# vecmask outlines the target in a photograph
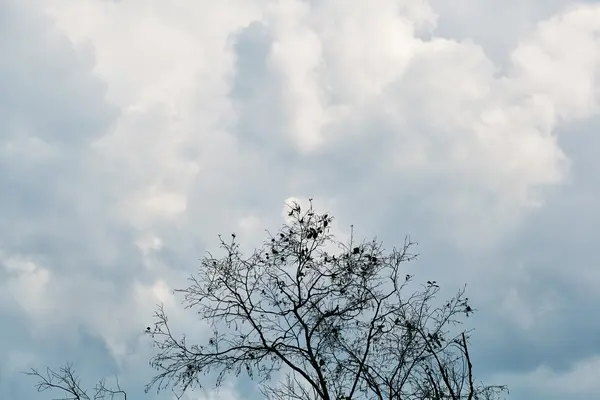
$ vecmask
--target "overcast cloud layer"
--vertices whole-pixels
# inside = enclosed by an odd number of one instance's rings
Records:
[[[471,320],[478,376],[488,382],[509,384],[512,400],[595,399],[600,395],[600,322],[596,316],[600,298],[600,271],[597,259],[600,183],[600,3],[563,0],[269,0],[1,0],[0,5],[0,386],[0,399],[45,399],[19,371],[74,362],[85,383],[118,374],[131,399],[170,399],[170,394],[144,396],[142,388],[153,374],[146,364],[153,351],[142,333],[159,301],[164,303],[178,329],[202,338],[202,329],[171,294],[199,264],[197,259],[217,247],[217,234],[235,231],[249,249],[260,242],[265,229],[279,227],[285,200],[315,197],[317,207],[337,216],[335,229],[343,236],[351,223],[360,237],[379,236],[390,248],[409,234],[420,243],[420,260],[406,267],[419,280],[435,279],[451,292],[467,282],[470,298],[480,312]],[[250,382],[232,382],[218,393],[191,393],[189,399],[237,400],[258,398]]]

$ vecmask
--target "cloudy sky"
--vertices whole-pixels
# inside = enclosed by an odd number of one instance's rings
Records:
[[[466,283],[470,300],[480,312],[468,321],[475,330],[473,348],[478,376],[487,382],[509,384],[512,399],[596,399],[600,390],[600,321],[596,318],[600,295],[600,273],[598,261],[600,174],[600,2],[561,0],[119,0],[1,0],[0,15],[0,398],[30,400],[52,398],[35,392],[33,380],[19,371],[73,362],[85,384],[118,374],[131,399],[171,399],[171,395],[143,395],[143,386],[153,374],[147,363],[153,351],[142,332],[157,304],[162,301],[178,330],[201,336],[202,328],[171,294],[200,263],[196,260],[217,247],[217,233],[236,232],[249,249],[262,239],[265,228],[278,228],[286,199],[314,197],[317,207],[336,216],[335,229],[344,234],[352,223],[358,236],[376,236],[390,247],[402,242],[406,233],[419,242],[420,260],[405,267],[421,281],[436,279],[449,293]],[[220,393],[190,393],[189,400],[224,400],[259,399],[248,382],[230,382]]]

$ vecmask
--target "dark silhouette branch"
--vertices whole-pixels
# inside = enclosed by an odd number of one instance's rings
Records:
[[[469,391],[468,400],[472,400],[475,393],[472,370],[472,363],[469,355],[467,343],[465,335],[463,331],[462,336],[462,341],[465,353],[465,355],[467,363],[468,371],[468,375]]]
[[[190,287],[174,291],[183,295],[185,307],[193,309],[214,331],[204,344],[187,345],[185,336],[175,338],[162,306],[157,309],[155,327],[146,329],[159,351],[149,362],[158,373],[146,387],[146,392],[154,386],[158,392],[170,387],[179,397],[188,389],[203,387],[200,376],[215,373],[217,386],[221,385],[226,376],[237,376],[243,372],[257,381],[264,395],[272,399],[324,400],[376,399],[381,400],[420,399],[496,399],[504,387],[475,385],[464,331],[456,335],[450,334],[460,325],[462,316],[474,312],[464,294],[464,288],[441,306],[434,306],[440,286],[433,280],[412,294],[404,293],[413,276],[400,269],[417,256],[411,252],[415,244],[407,237],[403,246],[388,253],[377,240],[355,242],[353,230],[348,244],[337,242],[330,230],[333,217],[316,213],[311,204],[306,211],[294,202],[289,209],[290,222],[273,235],[269,234],[263,246],[247,257],[242,254],[235,235],[227,242],[219,235],[223,256],[217,259],[211,254],[202,259],[199,271],[190,278]],[[278,385],[271,382],[273,374],[283,370],[285,374]]]
[[[106,386],[104,379],[100,380],[95,387],[93,396],[88,395],[87,390],[82,388],[79,377],[75,374],[72,363],[67,363],[56,371],[50,368],[46,368],[46,373],[45,375],[32,368],[31,370],[23,373],[29,376],[33,376],[39,379],[35,386],[38,392],[43,392],[49,390],[53,391],[56,390],[62,392],[63,397],[56,398],[60,400],[99,400],[108,399],[113,400],[116,398],[127,400],[127,394],[121,388],[117,377],[116,382],[116,388],[110,388]]]

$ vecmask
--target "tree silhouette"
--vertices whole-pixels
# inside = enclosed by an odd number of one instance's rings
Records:
[[[103,379],[98,382],[93,391],[93,395],[88,395],[87,390],[82,388],[79,377],[75,374],[72,364],[68,363],[57,371],[47,368],[45,375],[32,368],[29,372],[23,372],[27,375],[39,378],[39,380],[35,386],[38,392],[43,392],[49,390],[56,390],[62,392],[63,397],[53,398],[59,400],[103,400],[107,399],[112,400],[118,399],[127,400],[127,395],[125,391],[120,388],[118,377],[116,381],[116,388],[110,388],[105,385],[105,380]]]
[[[488,386],[475,382],[468,346],[468,332],[458,329],[461,316],[474,312],[464,294],[465,288],[439,307],[432,306],[440,285],[430,280],[413,293],[405,294],[413,276],[402,272],[402,264],[416,258],[411,251],[415,244],[407,237],[402,247],[386,253],[378,240],[356,242],[352,234],[348,244],[337,242],[330,230],[333,217],[316,213],[311,202],[307,211],[295,203],[289,206],[289,222],[274,235],[269,234],[263,246],[247,258],[242,254],[234,234],[227,243],[219,236],[224,255],[215,259],[210,253],[201,262],[201,267],[188,288],[174,291],[184,295],[184,303],[212,327],[212,334],[205,343],[188,345],[186,337],[174,338],[162,305],[157,309],[155,327],[146,329],[158,350],[149,363],[158,373],[146,387],[146,392],[155,387],[158,392],[170,387],[178,397],[190,388],[203,387],[199,379],[205,374],[216,373],[216,383],[219,387],[227,375],[245,373],[258,381],[262,392],[268,399],[329,400],[374,399],[496,399],[507,389],[503,386]],[[282,372],[283,378],[273,382],[275,372]]]

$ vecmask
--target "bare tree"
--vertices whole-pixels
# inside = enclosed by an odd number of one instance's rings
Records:
[[[32,368],[29,372],[23,372],[27,375],[39,378],[39,380],[35,386],[38,392],[43,392],[49,390],[62,392],[63,397],[53,398],[56,400],[101,400],[108,399],[112,400],[119,399],[127,400],[127,395],[125,391],[121,389],[118,379],[116,377],[116,388],[111,388],[107,387],[104,379],[100,380],[96,385],[93,391],[93,395],[88,395],[88,391],[82,388],[79,377],[75,374],[72,364],[67,363],[66,365],[61,367],[58,371],[46,368],[46,374],[43,374]]]
[[[162,306],[158,309],[154,328],[146,328],[159,352],[149,362],[159,372],[146,387],[146,392],[155,387],[159,392],[170,387],[180,397],[188,388],[203,387],[199,377],[215,372],[217,388],[228,374],[237,376],[244,371],[259,383],[263,394],[269,399],[328,400],[375,399],[381,400],[420,399],[496,399],[506,388],[502,386],[486,386],[474,381],[467,332],[459,330],[460,316],[473,313],[463,290],[437,308],[432,305],[440,288],[435,281],[429,281],[414,293],[405,294],[412,276],[401,271],[402,264],[417,257],[411,251],[414,244],[408,237],[402,247],[386,253],[378,240],[356,242],[352,235],[348,244],[337,242],[330,230],[333,217],[316,213],[311,204],[304,212],[296,202],[289,209],[290,222],[273,235],[269,234],[263,246],[247,258],[242,255],[234,233],[227,243],[220,236],[224,257],[216,258],[210,254],[201,261],[201,267],[188,288],[174,291],[184,294],[186,307],[194,310],[213,330],[206,343],[188,345],[185,335],[181,338],[174,337]],[[275,372],[284,372],[284,377],[274,384],[272,379]]]

